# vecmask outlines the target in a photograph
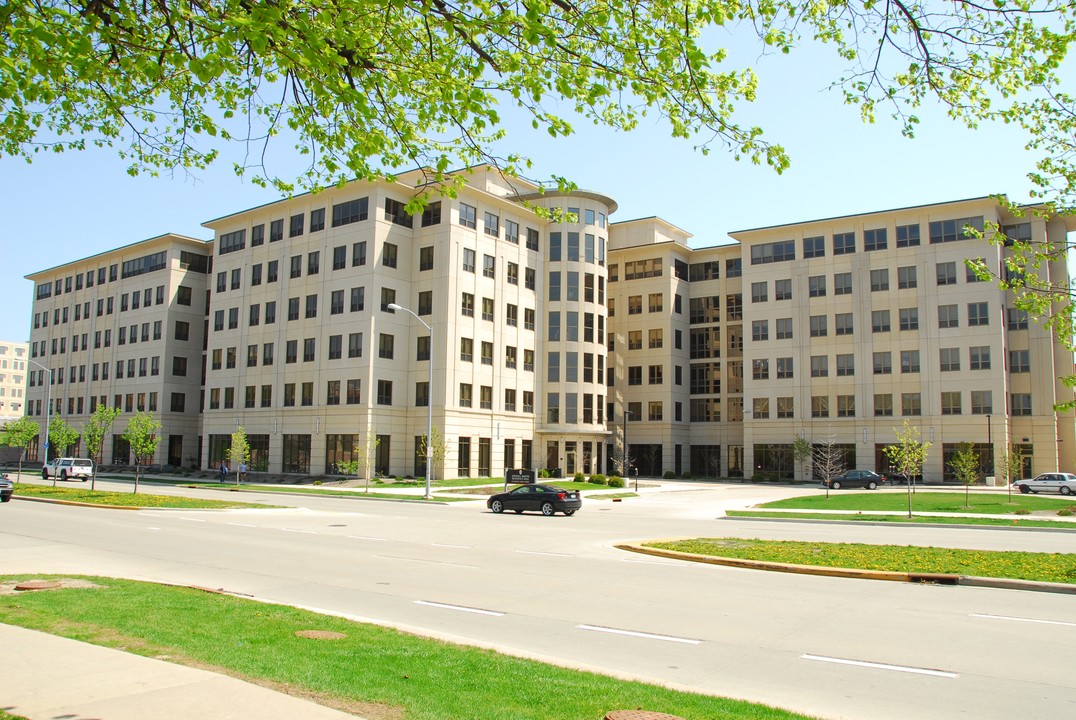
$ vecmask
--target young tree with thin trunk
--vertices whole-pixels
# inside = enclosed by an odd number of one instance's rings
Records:
[[[93,472],[91,484],[91,490],[95,490],[97,468],[101,461],[101,455],[103,451],[104,439],[109,432],[113,423],[120,412],[119,408],[110,408],[100,403],[82,428],[82,435],[85,440],[87,454],[93,462]]]
[[[353,457],[358,463],[358,467],[364,469],[366,480],[365,492],[369,493],[371,477],[371,470],[376,458],[376,454],[380,441],[372,428],[368,433],[364,441],[355,443],[353,450]]]
[[[49,443],[57,449],[57,457],[63,457],[67,455],[68,448],[74,444],[79,438],[79,433],[66,422],[63,418],[57,417],[53,417],[49,424]],[[57,478],[55,474],[52,475],[53,486],[55,487]]]
[[[426,471],[432,485],[435,476],[434,472],[435,468],[441,466],[447,451],[447,447],[442,434],[437,426],[432,427],[432,440],[428,448],[432,451],[432,467],[427,467]],[[425,458],[427,454],[427,438],[424,434],[420,442],[419,451],[420,456]]]
[[[817,444],[814,449],[813,464],[818,473],[821,477],[826,487],[826,497],[829,498],[829,480],[844,473],[846,469],[843,451],[835,443],[832,438],[830,438]]]
[[[232,468],[235,469],[237,487],[240,483],[240,466],[246,466],[249,462],[251,453],[248,438],[244,428],[242,426],[238,426],[231,436],[231,446],[228,452],[228,456],[231,462]]]
[[[814,448],[811,442],[802,436],[796,436],[792,445],[792,452],[794,461],[800,464],[804,481],[810,479],[807,472],[808,462],[811,460],[814,453]]]
[[[908,503],[908,517],[912,518],[912,495],[914,491],[914,479],[922,474],[922,470],[926,460],[927,452],[932,444],[922,442],[919,430],[905,418],[902,428],[896,432],[898,443],[884,447],[884,452],[890,463],[907,479]]]
[[[21,481],[21,468],[23,460],[34,440],[41,433],[38,424],[27,417],[23,416],[7,424],[8,442],[14,447],[22,448],[18,463],[18,478],[17,482]]]
[[[53,417],[49,424],[49,436],[50,444],[55,447],[57,456],[67,456],[69,448],[76,443],[79,438],[79,432],[70,426],[63,418],[57,417]]]
[[[999,457],[997,466],[1005,480],[1009,501],[1011,504],[1012,494],[1012,484],[1015,480],[1020,479],[1023,473],[1024,459],[1023,449],[1018,445],[1014,444],[1010,444],[1003,449]]]
[[[161,426],[160,422],[147,412],[138,412],[129,420],[127,428],[123,435],[124,439],[128,442],[134,455],[136,466],[136,474],[133,493],[138,493],[141,466],[152,460],[155,455],[160,439],[157,433]]]
[[[950,461],[950,467],[957,479],[965,485],[965,507],[970,507],[970,486],[980,478],[980,454],[967,442],[961,442],[957,451]]]
[[[337,469],[344,477],[346,482],[348,477],[353,475],[357,476],[360,465],[358,461],[354,459],[343,461],[337,462]]]
[[[720,478],[721,462],[721,455],[719,449],[712,449],[705,452],[704,456],[706,460],[707,466],[713,468],[713,474],[715,479]]]

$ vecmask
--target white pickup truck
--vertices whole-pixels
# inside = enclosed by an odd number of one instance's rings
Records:
[[[62,457],[54,459],[42,467],[42,478],[47,479],[55,477],[65,481],[70,479],[79,478],[83,483],[93,475],[93,461],[89,459],[79,458]]]

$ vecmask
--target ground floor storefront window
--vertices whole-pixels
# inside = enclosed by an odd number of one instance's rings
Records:
[[[310,474],[310,457],[311,439],[310,435],[284,434],[282,462],[282,471],[286,473],[297,473]]]

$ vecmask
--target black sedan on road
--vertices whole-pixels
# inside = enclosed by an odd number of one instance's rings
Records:
[[[13,493],[13,483],[9,480],[7,475],[3,474],[0,478],[0,502],[9,502]]]
[[[558,511],[570,517],[582,506],[579,492],[541,484],[527,484],[507,492],[494,495],[487,500],[487,506],[493,513],[501,513],[506,510],[512,510],[519,514],[527,510],[540,511],[543,515],[552,516]]]
[[[885,477],[872,471],[866,470],[851,470],[839,476],[832,478],[827,481],[823,481],[823,485],[827,484],[832,489],[839,489],[843,487],[862,487],[871,490],[875,489],[886,482]]]

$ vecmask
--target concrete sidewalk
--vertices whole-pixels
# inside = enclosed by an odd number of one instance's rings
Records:
[[[65,718],[69,720],[187,720],[191,718],[271,720],[357,720],[355,716],[226,676],[0,623],[0,709],[34,720]]]

